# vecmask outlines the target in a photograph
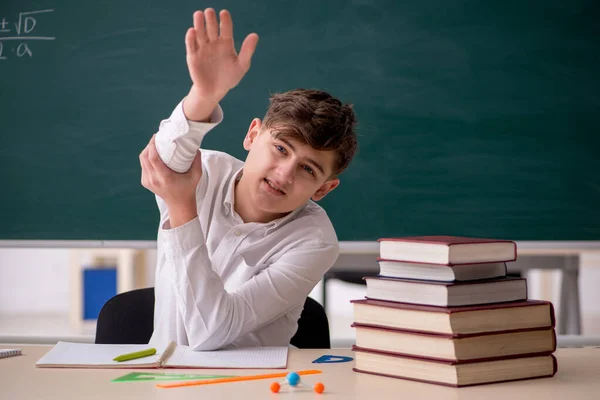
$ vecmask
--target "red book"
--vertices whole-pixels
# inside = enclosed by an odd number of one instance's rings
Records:
[[[356,328],[356,346],[375,351],[383,351],[402,356],[413,356],[430,358],[435,360],[450,361],[484,360],[499,359],[511,356],[529,354],[543,354],[552,352],[556,350],[556,336],[553,328],[538,328],[507,331],[459,335],[417,332],[392,328],[370,326],[353,323],[352,327]]]
[[[520,380],[555,376],[558,368],[556,359],[551,353],[530,355],[510,356],[502,359],[470,361],[444,361],[412,356],[401,356],[387,352],[376,351],[353,346],[355,353],[355,366],[353,370],[357,372],[454,387],[460,387]]]
[[[367,288],[367,298],[381,300],[446,307],[507,302],[527,299],[527,285],[525,278],[507,277],[483,280],[455,282],[451,283],[446,282],[379,277],[365,277]]]
[[[351,301],[354,308],[354,322],[364,325],[387,327],[414,331],[447,334],[457,337],[477,333],[508,331],[537,328],[550,328],[555,326],[555,315],[552,303],[546,301],[532,300],[510,302],[470,306],[448,307],[441,307],[365,299]]]
[[[502,262],[515,261],[517,257],[516,242],[508,240],[475,238],[451,236],[419,236],[416,237],[380,238],[380,257],[384,259],[410,262],[446,265],[466,264],[471,263]]]
[[[506,263],[502,262],[446,265],[423,263],[415,263],[377,258],[380,268],[380,275],[386,277],[443,281],[462,281],[495,278],[507,275]]]

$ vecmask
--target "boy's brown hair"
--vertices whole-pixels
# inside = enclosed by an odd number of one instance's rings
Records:
[[[335,177],[347,168],[357,149],[357,139],[354,130],[356,123],[355,115],[351,104],[345,104],[323,91],[307,89],[296,89],[287,92],[274,94],[270,99],[270,103],[263,121],[264,127],[276,130],[276,137],[288,137],[307,144],[316,150],[335,151],[335,156],[332,175]]]

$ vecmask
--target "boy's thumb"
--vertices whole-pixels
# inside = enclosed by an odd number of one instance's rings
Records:
[[[192,163],[192,168],[196,169],[200,168],[201,164],[201,152],[202,151],[198,150]]]
[[[202,167],[201,152],[202,151],[198,150],[192,163],[190,169],[194,174],[200,174],[201,176],[202,171]]]

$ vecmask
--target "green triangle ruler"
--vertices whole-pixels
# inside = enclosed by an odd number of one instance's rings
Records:
[[[233,377],[230,375],[208,375],[188,374],[166,373],[155,373],[137,372],[133,372],[112,380],[111,382],[123,382],[142,381],[187,380],[194,380],[209,379],[218,378]]]

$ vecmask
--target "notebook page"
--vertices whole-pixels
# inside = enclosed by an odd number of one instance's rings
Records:
[[[121,362],[113,361],[113,358],[123,354],[143,350],[153,346],[147,345],[126,345],[104,344],[74,343],[70,342],[59,342],[35,364],[38,366],[111,366],[144,365],[157,363],[162,353],[157,347],[157,353],[154,355],[132,360]]]
[[[221,368],[286,368],[287,364],[288,351],[288,347],[256,347],[216,350],[217,351],[193,351],[190,347],[180,345],[167,362],[167,366],[172,367]]]

